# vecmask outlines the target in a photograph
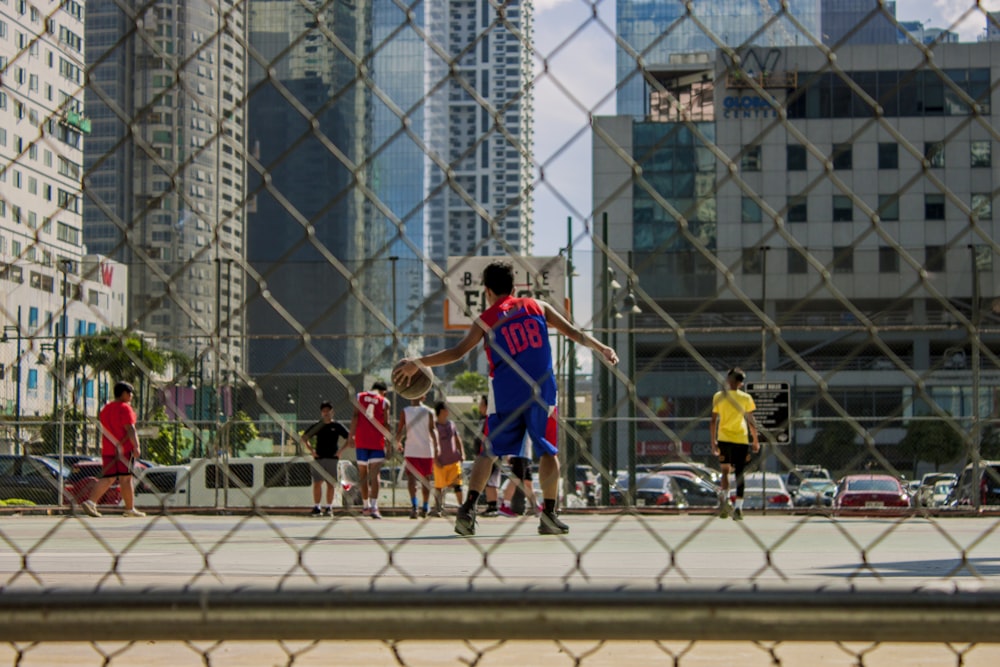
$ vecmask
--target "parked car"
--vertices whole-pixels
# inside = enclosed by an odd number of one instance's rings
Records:
[[[946,497],[957,481],[957,475],[953,473],[936,473],[928,473],[923,476],[915,492],[911,493],[917,506],[929,507],[940,506],[944,504],[944,499],[941,499],[941,503],[935,505],[934,496],[940,493],[940,486],[944,484],[947,488]]]
[[[94,486],[103,474],[103,462],[84,459],[74,464],[71,469],[66,485],[66,497],[78,504],[89,498]],[[122,501],[119,483],[117,479],[97,503],[101,505],[119,505]],[[147,468],[147,466],[137,461],[134,465],[134,469],[137,473]]]
[[[801,465],[793,468],[787,475],[785,481],[788,491],[794,496],[802,482],[807,479],[818,479],[822,480],[833,481],[831,475],[827,469],[817,465]]]
[[[793,507],[791,495],[780,474],[774,473],[753,472],[745,474],[744,509],[761,509],[765,507],[769,509],[792,509]],[[731,502],[735,501],[736,485],[735,477],[731,477],[729,486]]]
[[[794,498],[794,507],[832,507],[837,486],[832,480],[812,479],[807,479],[802,481]]]
[[[931,507],[943,507],[947,505],[949,498],[954,487],[954,483],[945,481],[946,482],[940,482],[934,486],[930,496],[929,505]]]
[[[688,507],[687,498],[675,479],[669,475],[646,475],[635,480],[635,501],[636,507],[667,507],[679,509],[684,509]],[[628,492],[628,475],[625,475],[624,486],[611,490],[611,505],[625,505],[624,497]]]
[[[979,473],[977,478],[974,464],[969,464],[962,472],[952,493],[952,503],[961,506],[974,506],[976,497],[978,496],[980,506],[1000,505],[1000,461],[980,461],[979,466]]]
[[[34,456],[0,455],[0,500],[23,499],[42,505],[59,505],[59,487],[70,477],[70,469],[44,456]]]
[[[864,509],[909,508],[911,504],[911,497],[898,479],[889,475],[870,474],[846,475],[839,483],[834,505],[839,509]]]
[[[75,464],[83,462],[96,462],[100,463],[101,459],[99,456],[94,456],[74,454],[63,454],[63,465],[72,468]],[[60,458],[58,453],[51,453],[42,455],[57,462]]]
[[[718,487],[688,471],[669,471],[656,474],[672,476],[684,493],[690,507],[706,507],[715,508],[719,506],[720,491]]]
[[[657,472],[666,472],[678,470],[686,470],[695,474],[711,484],[718,485],[721,481],[721,474],[719,471],[702,464],[694,462],[679,461],[662,464],[657,468]]]

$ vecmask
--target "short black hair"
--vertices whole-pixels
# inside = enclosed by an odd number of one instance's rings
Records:
[[[333,404],[329,401],[322,401],[320,405],[320,410],[327,408],[333,409]]]
[[[503,296],[512,294],[514,290],[514,271],[512,265],[507,262],[493,262],[486,266],[483,272],[483,282],[485,287],[489,289],[495,294],[499,296]]]
[[[438,415],[440,414],[442,410],[447,409],[447,405],[444,401],[440,401],[435,404],[435,414]]]
[[[745,379],[745,374],[743,370],[739,367],[733,367],[728,372],[728,377],[735,379],[739,382],[743,382]]]
[[[121,381],[116,383],[114,387],[113,392],[115,399],[120,398],[123,393],[127,392],[134,395],[135,391],[133,385],[125,381]]]
[[[373,383],[372,390],[387,391],[387,385],[383,380],[378,380]]]

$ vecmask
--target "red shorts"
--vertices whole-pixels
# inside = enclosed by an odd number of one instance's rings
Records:
[[[406,467],[406,472],[409,477],[414,477],[414,475],[429,479],[433,473],[433,458],[405,457]]]
[[[103,472],[102,477],[115,477],[125,475],[132,475],[132,456],[131,452],[127,452],[123,457],[117,454],[107,455],[102,455]]]

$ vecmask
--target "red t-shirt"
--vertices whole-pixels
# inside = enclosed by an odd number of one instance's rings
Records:
[[[357,397],[359,408],[355,437],[355,446],[359,449],[384,450],[385,444],[385,438],[382,429],[387,429],[387,417],[389,402],[385,397],[376,392],[360,392]],[[381,425],[381,428],[375,424]]]
[[[102,455],[115,455],[117,451],[116,444],[123,444],[123,454],[127,456],[133,451],[135,444],[130,437],[126,442],[127,426],[136,424],[136,414],[128,403],[116,400],[106,404],[100,413],[99,418],[102,429]]]

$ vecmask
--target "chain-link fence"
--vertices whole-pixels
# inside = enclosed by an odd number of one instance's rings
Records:
[[[778,2],[508,1],[93,0],[0,0],[0,482],[4,637],[12,664],[440,663],[567,662],[574,664],[995,664],[997,518],[1000,501],[1000,345],[995,198],[999,24],[989,3]],[[443,403],[462,443],[461,478],[415,480],[401,446],[405,401],[391,390],[395,362],[449,348],[462,360],[436,368],[428,404]],[[539,407],[552,412],[556,433],[527,439],[558,445],[559,483],[546,456],[533,471],[534,488],[513,480],[486,486],[470,536],[460,540],[477,453]],[[326,401],[338,423],[366,422],[361,393],[387,381],[391,402],[374,430],[386,441],[384,464],[348,448],[334,467],[314,460],[312,430]],[[132,491],[117,482],[87,505],[106,473],[99,415],[121,381],[130,382],[141,448]],[[541,296],[552,307],[515,332],[496,324],[470,351],[461,346],[495,295],[480,273],[492,255],[513,263],[515,296]],[[740,480],[723,475],[715,442],[732,434],[723,382],[742,367],[759,442]],[[552,356],[538,370],[518,356],[528,348]],[[589,334],[555,335],[564,316]],[[442,495],[429,509],[421,485]]]

